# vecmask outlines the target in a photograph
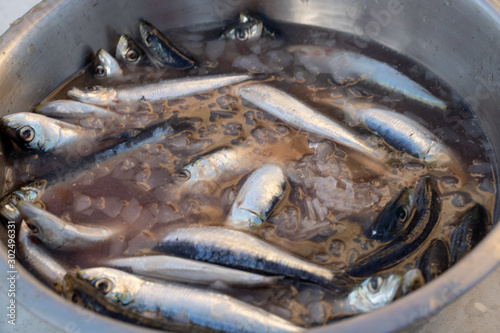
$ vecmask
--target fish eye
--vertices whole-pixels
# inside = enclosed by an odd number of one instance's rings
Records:
[[[407,219],[409,215],[407,209],[405,207],[401,207],[398,211],[397,216],[399,222],[405,222]]]
[[[35,138],[35,131],[32,127],[27,125],[22,127],[18,130],[18,135],[20,139],[24,141],[29,143],[30,142]]]
[[[96,86],[89,86],[85,87],[85,90],[88,92],[95,92],[99,90],[100,89]]]
[[[83,303],[83,301],[81,295],[77,292],[72,292],[71,297],[70,295],[71,302],[75,303],[73,304],[82,305]]]
[[[39,233],[39,228],[36,226],[31,224],[27,224],[31,231],[35,234]]]
[[[147,36],[146,39],[146,43],[150,44],[151,42],[152,44],[153,40],[151,36]]]
[[[179,176],[186,180],[189,180],[191,177],[191,172],[185,169],[184,169],[179,172]]]
[[[248,28],[244,27],[243,27],[235,30],[235,38],[240,41],[246,41],[249,37],[249,32]]]
[[[374,293],[375,293],[379,290],[382,285],[384,281],[385,280],[381,277],[380,276],[371,278],[368,284],[368,288],[369,292]]]
[[[138,52],[135,50],[129,50],[126,54],[126,59],[133,62],[138,60],[139,56]]]
[[[96,288],[105,294],[106,294],[112,290],[113,286],[113,284],[111,280],[104,278],[100,278],[102,279],[97,280],[94,284]]]
[[[104,66],[102,65],[97,65],[94,70],[94,75],[98,77],[102,77],[106,76],[106,70]]]

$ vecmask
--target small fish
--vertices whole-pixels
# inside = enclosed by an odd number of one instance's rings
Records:
[[[122,309],[124,314],[130,313],[136,319],[156,322],[160,324],[185,324],[187,329],[191,326],[200,330],[206,329],[223,332],[246,332],[250,333],[259,332],[301,332],[303,329],[283,319],[264,310],[221,293],[178,284],[145,280],[125,272],[110,268],[93,268],[80,270],[77,274],[78,278],[91,284],[106,300]]]
[[[164,255],[150,255],[143,256],[113,259],[109,260],[104,263],[107,266],[119,269],[138,275],[172,281],[209,285],[217,282],[221,282],[227,285],[242,287],[268,287],[276,284],[280,277],[276,276],[265,276],[212,264],[201,262],[195,260],[187,259]]]
[[[65,268],[60,264],[49,254],[32,233],[30,229],[26,223],[22,222],[18,230],[17,243],[17,247],[18,255],[27,267],[41,280],[46,284],[60,292],[61,290],[64,278],[67,272]]]
[[[234,75],[217,75],[211,76],[191,77],[169,80],[138,86],[129,86],[116,88],[99,86],[93,86],[87,87],[83,90],[78,88],[73,88],[68,91],[68,96],[81,102],[102,105],[111,104],[122,101],[152,101],[164,99],[183,97],[219,88],[225,86],[238,83],[252,79],[254,76],[247,74],[236,74]]]
[[[450,267],[450,257],[448,247],[442,240],[438,239],[434,239],[429,246],[424,252],[419,259],[416,265],[422,272],[426,282],[430,282],[432,280],[436,278],[440,275]]]
[[[424,285],[426,281],[423,274],[421,270],[417,268],[414,268],[409,270],[404,274],[401,289],[398,298],[402,296],[406,295],[416,290]]]
[[[342,271],[330,270],[301,259],[269,244],[253,235],[241,231],[215,227],[190,227],[177,229],[171,232],[161,240],[156,248],[160,252],[212,263],[245,270],[253,271],[258,273],[284,276],[322,284],[322,285],[335,287],[346,281],[341,281]],[[337,272],[340,278],[336,277]]]
[[[324,48],[308,45],[289,46],[288,51],[297,54],[298,61],[304,65],[310,73],[330,73],[333,77],[334,81],[340,84],[364,84],[381,88],[390,93],[395,93],[403,96],[407,99],[416,101],[437,109],[445,110],[447,106],[445,102],[434,96],[426,89],[389,65],[361,54],[343,50]]]
[[[97,57],[95,61],[95,65],[93,69],[93,75],[98,78],[110,78],[120,76],[123,72],[117,60],[113,56],[103,49],[99,49],[97,53]]]
[[[367,232],[367,237],[382,242],[387,242],[392,240],[407,228],[408,224],[412,217],[415,209],[414,194],[414,189],[413,185],[408,187],[404,187],[397,196],[392,199],[378,216]]]
[[[354,314],[369,312],[379,308],[392,302],[396,297],[401,286],[403,278],[401,274],[397,273],[392,273],[390,274],[376,275],[367,279],[355,287],[353,289],[348,295],[346,301],[345,308]]]
[[[154,27],[149,23],[145,21],[139,21],[139,29],[142,40],[157,64],[161,67],[165,67],[166,66],[178,69],[188,69],[194,66],[195,62],[171,44],[169,40]]]
[[[231,226],[243,229],[253,229],[259,226],[262,222],[267,220],[268,217],[284,196],[287,183],[286,177],[281,167],[274,164],[266,164],[252,173],[240,189],[234,201],[227,219],[227,223]]]
[[[222,37],[229,40],[236,40],[242,42],[252,42],[258,40],[264,34],[268,34],[274,37],[274,33],[269,31],[264,25],[262,21],[251,15],[247,11],[242,11],[240,14],[239,23],[222,34]]]
[[[90,104],[83,103],[71,100],[55,100],[38,106],[34,108],[34,112],[50,117],[73,119],[82,119],[91,117],[102,118],[109,118],[116,117],[115,113],[104,108]]]
[[[144,63],[147,58],[146,55],[142,49],[135,41],[133,38],[126,34],[122,34],[117,44],[115,56],[117,60],[121,60],[127,63],[134,65],[140,65]]]
[[[238,93],[241,98],[255,105],[265,111],[279,118],[284,122],[302,130],[328,138],[363,153],[373,157],[378,161],[383,157],[373,148],[368,146],[353,133],[336,122],[312,109],[298,100],[282,91],[265,84],[252,84],[243,86],[238,89]]]
[[[19,201],[17,204],[17,208],[34,235],[47,247],[51,249],[64,250],[80,250],[109,241],[116,233],[105,227],[95,227],[76,224],[66,221],[43,209],[29,202]]]
[[[0,126],[4,128],[12,140],[21,148],[42,152],[60,152],[64,150],[69,146],[74,144],[78,141],[86,138],[90,138],[91,134],[90,131],[86,131],[75,125],[71,124],[39,114],[24,112],[4,116],[0,120]]]
[[[450,238],[450,266],[456,263],[473,249],[486,235],[489,229],[489,223],[488,214],[482,205],[476,204],[465,212],[456,228],[453,231]]]

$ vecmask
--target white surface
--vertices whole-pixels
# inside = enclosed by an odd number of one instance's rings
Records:
[[[453,304],[447,307],[438,315],[422,322],[421,332],[445,333],[450,332],[460,333],[479,332],[500,332],[500,268],[498,268],[481,283]],[[5,333],[24,332],[51,333],[64,332],[55,329],[30,313],[28,309],[22,306],[17,309],[16,327],[7,324],[6,309],[8,302],[7,296],[4,292],[7,282],[2,278],[0,283],[4,283],[0,297],[0,332]],[[39,0],[0,0],[0,36],[9,28],[10,24],[25,13],[36,4]]]

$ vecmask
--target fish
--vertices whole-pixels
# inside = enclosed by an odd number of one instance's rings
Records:
[[[126,34],[120,35],[120,37],[116,47],[116,51],[115,58],[117,59],[133,65],[141,65],[145,63],[147,59],[147,57],[144,51],[135,41],[132,37]]]
[[[449,250],[447,244],[443,240],[439,239],[434,239],[429,245],[427,249],[422,254],[417,262],[416,266],[422,271],[425,281],[428,282],[436,278],[440,275],[450,267],[450,257]]]
[[[488,214],[483,206],[478,203],[476,203],[461,216],[458,224],[451,234],[450,239],[450,266],[454,264],[463,258],[467,254],[485,237],[489,230],[489,221]]]
[[[78,250],[86,249],[106,242],[116,235],[116,232],[106,227],[98,226],[89,226],[72,223],[64,220],[32,203],[24,201],[18,201],[16,206],[25,222],[32,230],[32,234],[36,237],[49,249],[65,251]]]
[[[344,279],[343,272],[339,270],[331,270],[306,261],[267,243],[256,236],[242,231],[218,227],[201,226],[175,229],[160,240],[154,250],[163,253],[212,263],[238,269],[246,270],[262,274],[278,275],[311,282],[334,288],[343,288],[348,279]]]
[[[261,225],[269,216],[285,195],[285,191],[287,186],[287,179],[283,171],[282,167],[275,164],[266,164],[253,172],[244,183],[238,193],[234,201],[227,219],[228,225],[240,229],[254,229]]]
[[[417,268],[414,268],[409,270],[403,275],[403,279],[400,292],[397,297],[398,298],[408,294],[416,290],[424,285],[426,281],[423,274],[421,270]]]
[[[409,186],[404,188],[391,200],[377,217],[373,223],[367,231],[366,235],[368,238],[376,240],[380,242],[388,242],[392,240],[396,237],[408,227],[408,224],[414,214],[415,206],[414,194],[415,190],[414,186]]]
[[[25,222],[21,222],[18,230],[17,241],[17,250],[19,258],[23,261],[27,268],[33,272],[44,283],[57,291],[62,291],[64,277],[67,273],[67,270],[56,260],[50,254],[33,234],[29,227]]]
[[[91,284],[106,300],[122,309],[124,314],[132,314],[135,318],[142,317],[148,321],[155,321],[161,324],[164,323],[185,324],[188,329],[192,325],[196,329],[229,332],[301,332],[303,329],[282,318],[272,314],[260,308],[243,302],[227,295],[217,292],[178,284],[146,280],[116,269],[101,267],[79,270],[76,277]]]
[[[126,271],[135,275],[140,275],[148,277],[171,281],[209,285],[220,282],[230,286],[235,286],[249,288],[274,286],[281,277],[279,276],[265,276],[212,264],[202,262],[194,260],[165,255],[148,255],[143,256],[120,258],[108,260],[103,263],[106,266]]]
[[[11,139],[21,148],[36,152],[46,152],[59,153],[64,151],[70,146],[74,145],[76,142],[90,138],[93,132],[84,130],[78,126],[55,119],[39,114],[27,112],[21,112],[2,117],[0,120],[0,125],[6,132]]]
[[[382,247],[355,262],[352,266],[346,268],[345,270],[348,275],[358,277],[367,277],[377,272],[394,266],[419,248],[424,242],[430,234],[436,225],[440,215],[441,206],[441,202],[435,190],[436,186],[434,182],[429,176],[420,178],[415,188],[415,202],[416,208],[412,218],[404,232]]]
[[[146,47],[157,65],[161,67],[171,67],[177,69],[188,69],[194,66],[195,62],[177,48],[172,45],[170,41],[153,26],[148,22],[141,20],[139,23],[139,29],[142,41]]]
[[[245,11],[241,11],[239,19],[239,23],[235,26],[232,27],[222,34],[221,38],[224,38],[228,40],[235,40],[241,42],[252,42],[260,39],[263,34],[268,34],[274,37],[274,32],[269,31],[264,25],[262,20],[260,20]]]
[[[183,97],[219,88],[228,85],[240,83],[254,78],[254,76],[247,74],[236,74],[232,75],[220,75],[193,77],[189,77],[162,81],[143,85],[118,87],[117,88],[100,86],[100,85],[86,87],[85,89],[73,88],[67,92],[68,96],[81,102],[102,105],[106,105],[124,101],[152,101],[164,99]]]
[[[426,89],[396,69],[385,63],[355,52],[332,48],[325,48],[309,45],[288,46],[288,51],[296,54],[299,62],[305,66],[307,70],[314,74],[321,73],[327,73],[331,75],[334,81],[342,85],[362,84],[379,88],[391,93],[402,95],[405,99],[418,102],[429,107],[444,110],[447,108],[446,102],[434,96]]]
[[[39,105],[34,108],[34,112],[50,117],[70,119],[83,119],[91,117],[102,118],[112,118],[117,116],[115,113],[105,108],[72,100],[55,100]]]
[[[93,69],[93,75],[98,78],[111,78],[121,76],[123,72],[117,60],[113,56],[103,49],[99,49],[97,53],[97,57],[95,61],[95,65]]]
[[[403,279],[402,275],[398,273],[391,273],[389,274],[382,274],[373,276],[368,278],[358,285],[354,287],[352,291],[347,295],[344,306],[346,311],[350,312],[352,314],[356,314],[369,312],[379,308],[392,302],[396,297],[401,286]]]
[[[255,105],[265,111],[280,119],[285,123],[305,131],[327,138],[372,157],[379,161],[386,155],[369,146],[353,133],[331,119],[319,113],[300,101],[280,90],[268,85],[258,84],[243,85],[238,90],[238,94],[242,99]]]

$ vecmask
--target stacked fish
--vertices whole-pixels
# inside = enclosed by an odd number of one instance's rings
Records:
[[[31,151],[31,161],[45,158],[60,162],[48,171],[30,170],[2,199],[0,213],[4,219],[19,223],[18,246],[20,258],[41,280],[76,303],[131,322],[168,330],[238,332],[299,332],[306,327],[373,310],[393,301],[437,277],[471,250],[488,233],[488,211],[478,203],[468,203],[451,236],[432,236],[441,218],[443,186],[435,180],[445,174],[457,180],[453,186],[464,186],[468,181],[458,156],[429,129],[403,113],[365,102],[337,98],[333,103],[351,126],[345,125],[277,87],[281,81],[272,76],[243,73],[176,77],[138,85],[94,85],[83,89],[75,87],[66,92],[73,100],[54,100],[37,106],[34,113],[22,112],[1,118],[2,131],[21,149]],[[354,208],[332,207],[303,193],[299,185],[325,186],[302,174],[302,165],[320,168],[332,159],[341,171],[347,164],[338,156],[339,148],[349,152],[348,159],[365,166],[366,173],[386,183],[396,182],[394,175],[385,171],[396,160],[421,166],[376,215],[361,237],[375,249],[341,267],[324,266],[304,257],[294,242],[266,233],[266,229],[294,235],[296,241],[335,234],[332,226],[342,219],[329,211],[346,213]],[[448,104],[387,64],[350,51],[300,45],[286,48],[299,65],[312,73],[327,73],[336,85],[363,85],[401,95],[407,100],[442,113]],[[139,22],[140,44],[127,34],[120,37],[114,57],[101,48],[89,72],[100,82],[129,82],[138,78],[134,73],[201,70],[201,66],[148,22]],[[132,181],[114,170],[130,170],[147,158],[163,172],[156,179],[150,165],[143,161],[143,174],[134,176],[130,200],[95,199],[85,195],[77,196],[72,206],[79,215],[111,217],[109,225],[73,223],[54,202],[71,200],[57,195],[66,186],[78,188],[111,177],[122,180],[119,191]],[[213,43],[254,43],[264,39],[276,41],[276,34],[255,17],[243,11],[238,22]],[[299,230],[299,222],[292,233],[275,224],[293,221],[292,192],[304,206],[310,221],[320,219],[309,235]],[[227,196],[229,205],[189,215],[179,208],[184,202],[211,200],[210,195]],[[239,115],[245,118],[252,140],[240,134],[244,125],[222,123],[223,135],[214,125],[206,126],[208,115],[191,118],[189,109],[199,107],[210,116],[209,123]],[[82,269],[72,261],[60,259],[67,253],[85,252],[85,248],[104,255]],[[110,244],[131,243],[135,236],[147,237],[153,246],[145,247],[109,250]],[[160,194],[170,203],[154,203],[149,206],[149,220],[142,215],[142,195],[161,201]],[[280,306],[261,306],[257,295],[268,291]],[[217,101],[222,110],[215,112],[203,102],[209,94],[221,94]],[[330,165],[326,175],[342,187],[359,185],[334,176]],[[299,304],[304,293],[321,293],[315,304]],[[309,320],[305,314],[320,303],[322,315]],[[190,99],[194,106],[169,111],[171,106]],[[175,142],[184,140],[192,144],[177,149],[190,158],[176,152]],[[401,265],[411,256],[418,258],[410,269]],[[274,156],[269,146],[280,140],[291,145],[274,147]],[[220,135],[241,136],[220,143]],[[161,232],[152,228],[153,220],[164,226]],[[255,124],[272,124],[272,130]],[[199,140],[189,139],[195,132]],[[303,315],[291,312],[294,307]]]

